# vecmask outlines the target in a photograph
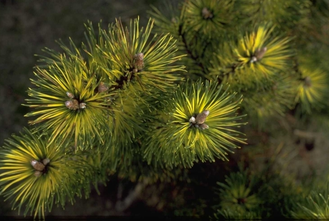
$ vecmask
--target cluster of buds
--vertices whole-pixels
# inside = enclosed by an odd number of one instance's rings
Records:
[[[32,160],[31,163],[31,164],[34,169],[35,170],[34,175],[38,177],[44,173],[45,173],[46,169],[46,167],[50,161],[48,158],[46,158],[41,161],[43,162],[40,162],[36,160]]]
[[[97,89],[99,93],[105,92],[109,89],[108,84],[107,86],[104,82],[100,82],[98,86],[98,89]]]
[[[209,110],[204,110],[204,111],[196,115],[196,117],[192,116],[189,120],[189,121],[193,126],[198,127],[202,129],[208,129],[209,127],[206,123],[205,125],[206,118],[209,114],[210,113]]]
[[[140,52],[134,55],[134,70],[133,68],[134,73],[138,73],[137,72],[142,70],[144,67],[144,54]]]
[[[252,57],[251,56],[250,63],[258,62],[257,61],[261,60],[264,56],[267,50],[267,47],[264,47],[260,49],[257,49]]]
[[[310,87],[312,84],[311,78],[308,76],[304,79],[304,87]]]
[[[204,19],[210,19],[214,16],[213,15],[208,8],[204,7],[202,10],[202,15]]]
[[[70,92],[66,92],[67,97],[71,98],[69,99],[71,100],[66,101],[65,104],[66,107],[71,110],[84,109],[86,108],[86,103],[82,102],[79,103],[79,101],[73,97],[75,96]]]

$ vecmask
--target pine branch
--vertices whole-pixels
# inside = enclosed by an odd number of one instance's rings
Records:
[[[145,178],[142,182],[138,182],[132,191],[131,189],[130,191],[126,197],[122,200],[121,201],[121,197],[117,199],[119,199],[120,200],[116,202],[115,207],[117,211],[122,212],[128,209],[140,196],[147,185],[148,181]],[[122,192],[122,186],[121,188],[119,183],[119,186],[121,189]],[[119,190],[118,193],[119,195]]]

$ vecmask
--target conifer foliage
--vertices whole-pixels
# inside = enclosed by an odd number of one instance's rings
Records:
[[[31,111],[24,116],[29,118],[30,127],[7,139],[0,151],[0,194],[11,201],[12,207],[25,215],[44,217],[55,203],[64,207],[67,202],[74,203],[75,197],[88,196],[92,185],[105,182],[115,174],[133,181],[145,179],[149,182],[178,180],[183,170],[193,168],[197,164],[211,162],[217,168],[219,160],[223,166],[228,161],[245,161],[234,154],[239,148],[246,149],[247,155],[252,157],[248,164],[251,168],[256,154],[253,140],[248,145],[250,131],[265,130],[269,137],[277,133],[268,126],[284,119],[286,115],[313,117],[327,115],[329,89],[328,85],[329,67],[323,59],[327,49],[317,50],[324,45],[328,46],[311,24],[317,22],[324,26],[328,15],[326,0],[271,1],[267,0],[241,1],[224,0],[187,0],[183,1],[168,1],[161,7],[151,6],[148,13],[150,17],[145,27],[141,27],[139,16],[126,25],[118,18],[104,29],[101,23],[96,26],[90,22],[85,23],[85,41],[78,46],[70,38],[69,45],[60,40],[61,52],[46,48],[34,70],[33,86],[27,90],[28,97],[25,104]],[[327,217],[328,196],[324,194],[317,196],[312,193],[306,203],[297,197],[297,190],[287,197],[280,198],[269,192],[274,188],[288,189],[287,185],[275,182],[273,177],[283,178],[285,174],[277,175],[272,162],[257,168],[263,176],[242,167],[237,171],[223,167],[222,174],[226,174],[225,179],[218,178],[217,185],[212,186],[218,193],[218,198],[210,200],[215,204],[211,218],[269,218],[278,211],[262,207],[280,203],[285,207],[283,216],[303,218],[305,214],[314,217]],[[314,198],[318,199],[320,205],[309,205]],[[265,150],[271,143],[262,144],[261,149]],[[297,184],[288,183],[296,189]],[[265,202],[268,196],[272,201]]]

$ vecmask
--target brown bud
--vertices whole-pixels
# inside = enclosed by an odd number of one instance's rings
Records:
[[[210,127],[208,125],[203,123],[204,124],[202,124],[198,126],[202,129],[208,129]]]
[[[74,97],[73,93],[69,92],[66,92],[67,97],[71,98],[72,100]]]
[[[208,8],[204,7],[202,10],[202,15],[204,19],[209,19],[213,17],[213,15],[209,10]]]
[[[195,122],[196,124],[196,120],[195,117],[192,116],[189,120],[189,122],[194,124]]]
[[[79,109],[79,104],[77,100],[75,99],[71,99],[73,100],[69,100],[65,102],[65,106],[69,109],[71,110],[75,110]]]
[[[50,159],[46,158],[44,159],[43,159],[42,163],[46,166],[50,161]]]
[[[37,178],[38,177],[42,175],[42,172],[40,171],[35,171],[34,174]]]
[[[256,50],[254,56],[251,58],[250,62],[252,63],[258,61],[263,58],[263,57],[265,54],[267,50],[267,47],[262,47],[264,48],[258,49]]]
[[[135,69],[137,69],[139,71],[143,69],[144,67],[144,54],[140,52],[134,55],[134,59],[135,65],[134,63]]]
[[[310,87],[312,83],[311,79],[309,76],[305,78],[304,81],[304,86],[306,87]]]
[[[32,160],[31,163],[31,164],[35,170],[39,171],[43,171],[45,167],[46,166],[42,163],[36,160]]]
[[[99,93],[106,92],[109,88],[104,82],[100,82],[100,84],[98,86],[98,91]]]
[[[210,113],[209,110],[204,110],[203,112],[198,114],[196,117],[196,123],[199,124],[203,124],[205,122],[206,118],[209,114]]]
[[[85,109],[86,107],[86,103],[80,103],[79,105],[80,109]]]

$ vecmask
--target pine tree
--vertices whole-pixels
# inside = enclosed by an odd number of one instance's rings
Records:
[[[85,23],[85,41],[77,46],[71,38],[68,45],[58,40],[61,52],[45,48],[34,70],[33,86],[27,90],[28,96],[24,104],[31,111],[25,115],[29,120],[29,127],[7,139],[0,151],[0,194],[11,202],[12,208],[25,215],[42,218],[57,204],[64,208],[67,202],[74,203],[77,197],[88,197],[92,188],[97,188],[99,183],[106,184],[114,175],[134,182],[143,182],[149,185],[175,183],[183,192],[190,188],[195,190],[192,201],[178,204],[164,198],[168,205],[162,213],[168,215],[184,215],[217,219],[224,218],[238,218],[257,219],[277,216],[291,218],[328,218],[328,196],[326,182],[317,172],[310,177],[297,177],[298,173],[291,169],[292,157],[299,147],[294,143],[295,136],[311,150],[316,136],[310,130],[316,121],[318,133],[328,128],[329,66],[325,60],[328,50],[326,27],[328,16],[328,2],[324,0],[271,1],[267,0],[242,1],[226,0],[187,0],[183,1],[168,1],[161,7],[151,6],[148,13],[150,17],[145,27],[141,27],[139,16],[127,24],[117,19],[104,28],[91,22]],[[209,181],[198,179],[201,173],[203,178],[213,176]],[[324,171],[320,174],[326,177],[328,173]]]

